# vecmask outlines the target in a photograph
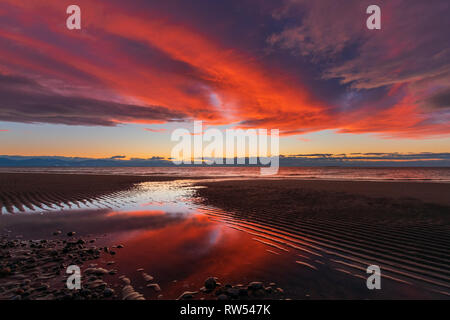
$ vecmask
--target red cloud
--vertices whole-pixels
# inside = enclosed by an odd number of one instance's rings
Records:
[[[150,123],[163,123],[176,118],[204,120],[208,124],[235,124],[239,127],[278,128],[282,134],[295,134],[328,129],[354,133],[373,132],[388,136],[420,137],[450,133],[448,112],[442,111],[437,115],[431,112],[424,112],[422,104],[430,90],[414,90],[413,86],[402,87],[402,77],[419,85],[424,70],[407,71],[408,64],[397,63],[383,64],[383,60],[371,60],[367,70],[359,57],[328,69],[323,76],[328,79],[339,77],[347,84],[355,80],[357,88],[365,90],[392,85],[388,93],[372,102],[352,100],[352,108],[343,108],[340,101],[328,101],[326,96],[316,94],[309,90],[307,73],[298,75],[267,62],[259,56],[224,43],[219,36],[212,37],[192,23],[179,21],[155,8],[143,10],[121,1],[102,2],[81,0],[77,3],[82,9],[82,31],[68,31],[63,22],[65,7],[61,1],[27,2],[4,0],[0,9],[0,17],[8,18],[9,25],[0,24],[0,74],[16,73],[36,80],[48,96],[55,95],[51,100],[77,96],[91,102],[82,112],[92,110],[92,123],[109,125],[121,122]],[[270,37],[273,44],[284,41],[285,47],[302,44],[306,55],[339,54],[353,38],[365,40],[354,28],[359,28],[352,17],[343,17],[336,26],[331,16],[324,24],[317,22],[320,5],[311,9],[314,15],[305,19],[306,25],[299,29],[309,34],[310,43],[303,43],[294,29]],[[67,108],[79,109],[73,100],[64,100],[64,108],[47,108],[43,116],[38,105],[18,116],[13,108],[0,114],[0,121],[4,116],[17,121],[32,122],[32,115],[38,121],[67,121]],[[402,58],[405,51],[410,51],[407,42],[396,44],[377,36],[374,41],[387,51],[383,59]],[[110,115],[104,111],[104,102],[113,102],[116,111]],[[23,84],[17,84],[25,96],[30,90]],[[76,125],[79,118],[87,122],[84,115],[71,116]],[[362,53],[372,57],[369,44]],[[328,25],[336,29],[336,35],[327,31]],[[146,113],[137,107],[154,108]],[[126,113],[127,105],[134,112]],[[401,34],[397,32],[394,39],[401,38]],[[395,70],[388,69],[392,64],[396,66]],[[441,59],[436,54],[435,61]]]

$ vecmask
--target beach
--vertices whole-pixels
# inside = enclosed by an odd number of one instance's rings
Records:
[[[233,226],[251,232],[275,246],[298,248],[309,254],[306,260],[309,267],[316,270],[323,264],[332,265],[335,270],[357,277],[365,278],[366,267],[373,264],[381,266],[384,276],[403,284],[417,284],[448,296],[450,269],[450,197],[450,184],[405,182],[394,182],[291,180],[234,180],[199,184],[205,187],[196,190],[203,203],[222,209],[228,214],[212,211],[211,215],[227,220]],[[315,257],[326,257],[326,262]]]
[[[0,197],[2,208],[0,235],[0,299],[293,299],[450,299],[450,183],[343,181],[284,179],[260,179],[132,175],[1,173],[0,178]],[[83,290],[66,289],[66,269],[70,264],[81,267]],[[369,290],[366,285],[368,265],[379,265],[383,280],[381,290]]]

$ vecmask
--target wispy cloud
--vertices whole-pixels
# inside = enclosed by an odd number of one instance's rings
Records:
[[[239,123],[245,127],[278,128],[281,134],[296,134],[329,129],[346,133],[375,133],[385,137],[407,137],[420,138],[450,134],[450,113],[448,101],[450,67],[448,1],[435,1],[432,5],[418,0],[384,1],[382,7],[382,31],[371,32],[364,28],[365,10],[370,1],[349,0],[344,3],[333,1],[288,0],[276,2],[245,2],[232,0],[222,3],[199,1],[195,3],[173,0],[168,4],[138,0],[131,2],[112,0],[107,3],[83,0],[77,1],[85,14],[82,33],[69,31],[60,20],[65,8],[61,1],[31,2],[3,0],[0,5],[0,120],[30,123],[38,122],[77,125],[113,126],[119,123],[159,123],[197,119],[216,125]]]
[[[68,96],[57,93],[33,80],[25,77],[6,75],[0,74],[0,120],[30,123],[39,122],[73,125],[90,125],[113,126],[122,122],[136,122],[155,123],[178,120],[182,120],[185,116],[183,113],[170,110],[161,106],[137,105],[125,104],[79,96]]]
[[[158,129],[146,128],[143,129],[146,131],[157,133],[167,132],[166,131],[168,130],[163,128]]]

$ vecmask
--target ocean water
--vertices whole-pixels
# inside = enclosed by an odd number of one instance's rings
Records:
[[[103,174],[126,175],[147,175],[201,177],[218,178],[232,177],[237,178],[283,178],[313,180],[317,179],[322,180],[372,181],[410,181],[450,183],[450,168],[429,168],[423,167],[393,168],[331,167],[281,167],[277,175],[267,176],[261,176],[259,167],[233,167],[228,167],[71,167],[63,168],[59,167],[43,168],[0,168],[0,172],[28,172],[51,173],[84,174]]]

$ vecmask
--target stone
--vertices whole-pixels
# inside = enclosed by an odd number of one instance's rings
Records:
[[[207,290],[211,290],[215,289],[216,285],[217,285],[216,278],[212,277],[209,277],[209,278],[205,280],[204,286]]]
[[[198,291],[193,292],[187,291],[185,292],[178,297],[177,300],[185,300],[192,299],[194,295],[198,293]]]
[[[156,292],[160,292],[161,290],[160,286],[158,285],[160,284],[153,283],[151,284],[147,284],[148,289],[149,288],[153,288]]]
[[[107,270],[103,268],[88,268],[84,270],[84,273],[89,275],[92,274],[93,274],[97,276],[102,276],[108,273],[108,270]]]
[[[254,290],[262,289],[263,287],[263,283],[261,282],[251,282],[248,287],[249,289]]]
[[[103,292],[103,295],[106,297],[110,297],[114,295],[114,290],[110,288],[105,288]]]

